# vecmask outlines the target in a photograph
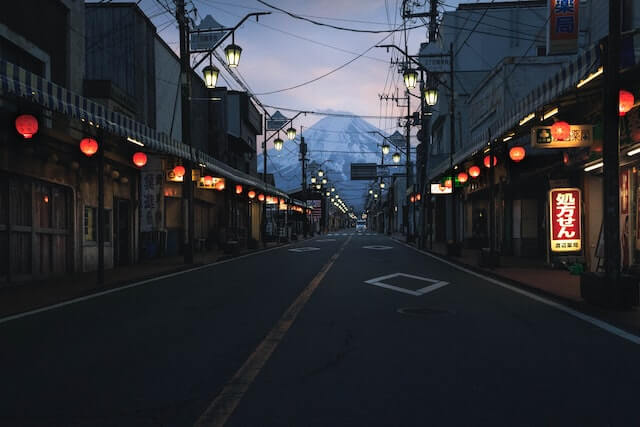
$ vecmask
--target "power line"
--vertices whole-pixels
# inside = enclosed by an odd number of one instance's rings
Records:
[[[372,119],[383,118],[392,118],[396,120],[397,116],[385,116],[367,115],[363,115],[348,113],[334,113],[306,110],[294,109],[292,108],[275,106],[264,104],[264,107],[285,111],[292,112],[298,112],[310,114],[314,115],[327,116],[339,117],[352,118],[368,118]],[[306,130],[313,130],[311,128]]]

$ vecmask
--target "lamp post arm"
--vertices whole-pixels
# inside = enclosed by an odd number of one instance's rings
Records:
[[[277,133],[278,132],[282,130],[288,125],[292,123],[296,118],[302,114],[306,115],[307,111],[303,111],[299,112],[294,116],[290,119],[289,119],[278,129],[273,131],[273,134],[264,140],[265,144],[274,137]],[[265,128],[265,132],[266,134],[266,130]]]
[[[451,87],[436,77],[434,73],[430,71],[415,58],[430,57],[450,57],[451,62],[452,60],[451,53],[444,54],[422,55],[409,55],[406,51],[399,47],[395,45],[391,44],[386,44],[384,45],[376,45],[376,47],[385,48],[392,48],[396,49],[405,55],[409,60],[427,73],[430,77],[435,79],[438,83],[447,89],[451,91]]]
[[[210,55],[236,30],[249,18],[253,16],[257,19],[259,16],[271,14],[271,12],[254,12],[248,14],[232,28],[210,49],[206,53],[201,59],[197,61],[195,65],[191,68],[195,69]]]

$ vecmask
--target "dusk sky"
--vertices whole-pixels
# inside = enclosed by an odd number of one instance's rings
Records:
[[[282,90],[316,78],[350,61],[387,37],[383,42],[404,45],[403,33],[358,33],[327,28],[293,18],[283,13],[271,9],[255,0],[194,0],[198,13],[197,23],[208,13],[224,26],[233,26],[247,13],[258,11],[272,11],[271,15],[261,17],[258,23],[251,18],[236,32],[235,40],[243,49],[240,66],[236,69],[263,104],[296,109],[320,111],[332,110],[370,116],[390,116],[402,114],[392,101],[379,101],[378,94],[395,92],[396,87],[402,92],[404,85],[396,67],[389,66],[392,53],[380,48],[373,48],[352,63],[330,75],[317,81],[292,90]],[[386,30],[400,26],[400,2],[396,0],[319,0],[302,2],[294,0],[265,0],[270,4],[294,13],[322,22],[344,27],[370,30]],[[152,19],[162,37],[174,50],[178,51],[178,36],[174,18],[165,13]],[[426,41],[426,27],[408,31],[409,53],[417,53],[420,43]],[[369,118],[368,121],[390,133],[395,130],[396,119]],[[139,5],[148,16],[156,15],[162,10],[156,0],[142,0]],[[295,122],[296,126],[310,126],[322,116],[308,116]],[[225,73],[219,84],[238,89],[234,81]],[[424,6],[413,9],[423,12]],[[282,112],[289,117],[296,113]],[[415,21],[411,26],[419,25],[421,21]]]

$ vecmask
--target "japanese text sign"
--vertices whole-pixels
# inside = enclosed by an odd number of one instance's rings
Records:
[[[550,15],[549,22],[549,30],[547,52],[549,54],[572,53],[577,52],[578,34],[579,29],[578,16],[579,0],[549,0],[549,11]]]
[[[554,252],[571,252],[580,251],[582,247],[581,224],[581,191],[577,188],[554,188],[549,191],[550,221],[550,232],[551,250]]]
[[[535,148],[549,148],[553,149],[560,148],[564,148],[587,147],[593,145],[594,135],[594,125],[570,125],[570,132],[569,137],[565,140],[559,140],[554,137],[552,133],[551,126],[539,126],[531,128],[531,145]]]

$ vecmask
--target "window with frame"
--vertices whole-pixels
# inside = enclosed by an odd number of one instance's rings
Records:
[[[84,212],[83,225],[84,241],[97,242],[97,207],[85,206]],[[111,210],[104,209],[104,223],[105,221],[104,238],[104,242],[111,242]]]

